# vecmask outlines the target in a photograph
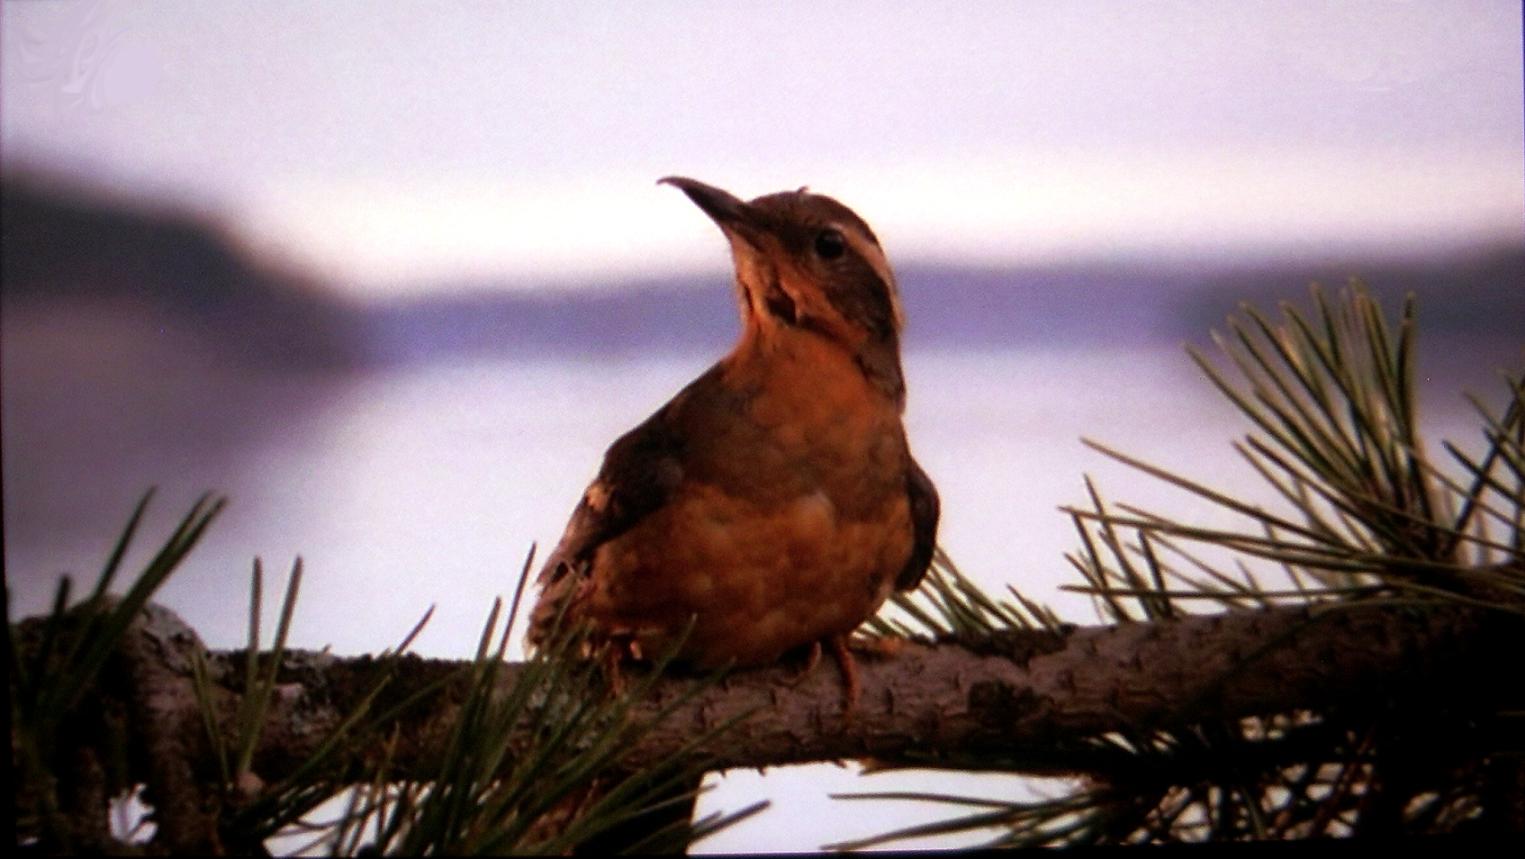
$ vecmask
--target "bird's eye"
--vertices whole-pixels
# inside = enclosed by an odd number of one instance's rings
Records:
[[[821,258],[827,260],[833,260],[842,256],[846,249],[845,239],[841,233],[834,229],[826,229],[817,234],[814,243],[815,253]]]

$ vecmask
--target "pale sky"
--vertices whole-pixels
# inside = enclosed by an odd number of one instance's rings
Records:
[[[6,2],[1,6],[0,149],[7,170],[23,163],[127,192],[163,195],[215,214],[254,246],[311,269],[357,295],[386,296],[462,279],[574,284],[724,264],[725,246],[683,196],[653,183],[666,174],[687,174],[750,196],[805,185],[840,198],[874,224],[892,258],[995,264],[1149,255],[1392,253],[1521,240],[1525,201],[1520,5],[1516,2],[1130,2],[718,4],[295,2]]]

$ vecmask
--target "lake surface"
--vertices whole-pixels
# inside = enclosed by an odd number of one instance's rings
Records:
[[[219,377],[155,398],[153,378],[117,395],[112,367],[99,368],[101,384],[71,390],[7,378],[5,410],[5,558],[13,618],[44,609],[61,571],[91,580],[144,487],[161,487],[131,563],[141,564],[201,490],[226,492],[231,504],[158,599],[180,613],[216,649],[244,642],[250,563],[261,555],[272,591],[299,553],[306,573],[290,645],[351,654],[394,646],[431,603],[437,612],[414,648],[428,656],[469,657],[494,596],[509,596],[529,546],[551,547],[610,441],[646,416],[713,360],[699,355],[577,362],[565,360],[433,363],[350,376]],[[1058,590],[1076,578],[1061,556],[1078,542],[1060,506],[1085,500],[1082,475],[1091,474],[1106,497],[1192,515],[1203,525],[1229,525],[1227,518],[1082,446],[1082,435],[1223,487],[1266,497],[1228,444],[1247,428],[1178,348],[1088,346],[1000,351],[924,351],[907,354],[909,436],[915,453],[940,489],[944,510],[940,543],[967,574],[996,592],[1011,584],[1078,623],[1095,621],[1088,599]],[[966,780],[898,775],[859,780],[849,768],[815,767],[729,775],[703,806],[736,809],[762,794],[774,798],[776,809],[704,845],[713,850],[810,850],[829,840],[869,834],[941,813],[908,803],[832,804],[827,791],[911,789],[979,790]],[[1479,352],[1477,365],[1467,360],[1476,343],[1424,343],[1448,359],[1421,387],[1432,452],[1445,437],[1476,447],[1478,421],[1458,393],[1463,386],[1500,402],[1492,368],[1522,357],[1517,344]],[[270,630],[278,599],[266,599]]]

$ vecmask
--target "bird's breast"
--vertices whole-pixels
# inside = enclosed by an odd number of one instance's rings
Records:
[[[716,487],[696,483],[640,527],[598,548],[593,566],[601,572],[589,609],[610,633],[636,638],[647,652],[662,652],[692,616],[697,621],[681,653],[685,660],[705,666],[770,663],[791,648],[850,631],[880,607],[911,550],[909,510],[904,497],[889,500],[869,518],[848,518],[822,489],[775,504],[731,495]]]
[[[630,532],[599,547],[592,563],[599,581],[589,609],[614,633],[636,637],[648,649],[659,648],[693,615],[698,621],[684,650],[685,659],[704,665],[767,663],[788,649],[852,630],[879,607],[909,557],[913,539],[906,482],[906,450],[897,407],[872,388],[852,364],[806,351],[773,355],[759,366],[730,367],[727,396],[693,396],[684,417],[694,432],[685,451],[684,481],[669,502]]]
[[[903,464],[906,452],[898,404],[873,385],[842,348],[814,336],[801,336],[769,350],[737,358],[725,380],[743,394],[731,401],[737,413],[724,423],[724,444],[714,446],[716,454],[743,467],[727,475],[735,492],[753,491],[779,499],[803,497],[821,491],[847,519],[866,514],[884,498],[903,485]]]

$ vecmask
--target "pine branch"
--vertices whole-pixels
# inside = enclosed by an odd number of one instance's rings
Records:
[[[795,685],[791,666],[739,672],[708,688],[692,677],[631,675],[632,682],[652,681],[651,694],[634,706],[636,720],[667,714],[623,754],[621,766],[635,772],[680,755],[707,755],[716,768],[753,767],[864,757],[887,759],[932,752],[950,759],[997,752],[1015,770],[1029,757],[1034,771],[1084,771],[1095,761],[1082,741],[1115,732],[1166,730],[1208,722],[1305,709],[1383,709],[1403,700],[1447,700],[1464,708],[1475,695],[1520,695],[1521,689],[1496,677],[1489,656],[1525,646],[1525,625],[1498,613],[1446,607],[1419,611],[1401,608],[1353,606],[1326,611],[1298,608],[1185,617],[1148,624],[995,634],[977,651],[963,644],[903,642],[892,655],[861,655],[862,700],[848,719],[841,714],[837,674],[823,667]],[[271,702],[252,768],[266,783],[280,780],[312,755],[318,742],[364,696],[377,669],[375,660],[290,651],[276,674],[286,693]],[[151,738],[161,725],[198,725],[189,648],[199,647],[190,631],[166,635],[164,609],[154,609],[153,625],[132,629],[127,641],[152,637],[155,648],[129,646],[140,699],[161,702],[149,721],[139,720],[133,730]],[[441,756],[462,689],[447,682],[437,694],[417,701],[385,729],[390,779],[413,779]],[[386,696],[399,702],[459,671],[462,663],[405,657]],[[744,720],[719,743],[695,749],[693,737],[763,707],[767,720]],[[211,691],[220,712],[236,713],[242,696],[220,684]],[[198,772],[216,772],[215,759],[203,743],[184,765]],[[495,683],[509,690],[526,666],[505,663]],[[235,665],[245,657],[238,652],[208,655],[210,665]],[[380,745],[361,741],[355,749],[376,751]]]

